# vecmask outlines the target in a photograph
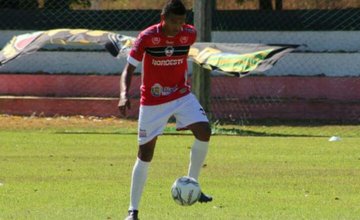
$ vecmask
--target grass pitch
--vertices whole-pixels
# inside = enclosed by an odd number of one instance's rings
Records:
[[[165,135],[158,138],[158,143],[141,203],[140,215],[141,219],[266,219],[358,219],[360,215],[360,158],[359,147],[360,137],[359,126],[337,126],[307,127],[275,126],[267,129],[262,126],[235,126],[235,130],[245,132],[235,136],[216,135],[212,137],[209,153],[201,174],[200,182],[204,192],[213,195],[214,201],[208,204],[196,204],[190,207],[181,207],[171,200],[170,186],[176,178],[187,173],[190,148],[193,137],[184,133]],[[129,200],[130,175],[137,150],[136,133],[136,123],[111,119],[59,119],[7,117],[0,117],[0,220],[17,219],[122,219],[126,216]],[[342,140],[338,142],[328,142],[330,134],[342,135]],[[234,130],[227,127],[219,128],[225,131]]]

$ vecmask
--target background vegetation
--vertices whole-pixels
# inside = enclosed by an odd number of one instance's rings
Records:
[[[5,0],[0,0],[0,8],[12,8],[33,9],[37,8],[54,9],[62,9],[66,8],[71,9],[80,9],[103,10],[134,9],[161,9],[165,1],[141,0],[11,0],[13,1]],[[217,0],[216,3],[217,9],[222,10],[249,9],[254,10],[258,9],[269,10],[279,10],[284,9],[284,10],[307,9],[337,9],[356,8],[360,8],[360,1],[356,0],[305,0],[301,1],[293,0]],[[188,8],[192,8],[194,0],[183,0]]]

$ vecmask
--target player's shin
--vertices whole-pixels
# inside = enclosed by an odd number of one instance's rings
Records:
[[[150,163],[150,162],[141,161],[138,157],[133,168],[132,175],[131,185],[130,194],[130,203],[129,210],[138,210],[139,205],[143,189],[147,178],[148,170]]]
[[[195,139],[190,154],[190,161],[188,173],[188,176],[195,178],[197,180],[198,180],[199,174],[202,166],[207,155],[209,142],[205,142]]]

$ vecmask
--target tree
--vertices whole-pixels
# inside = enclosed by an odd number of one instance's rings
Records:
[[[38,8],[38,4],[37,0],[11,0],[13,1],[5,0],[0,0],[0,8],[20,9],[34,9]]]
[[[19,4],[19,9],[37,9],[39,7],[38,2],[37,0],[18,0]]]
[[[70,9],[70,5],[72,1],[73,0],[45,0],[44,8],[47,9],[59,9],[61,10],[66,9]]]
[[[259,0],[259,9],[262,10],[273,10],[272,1],[273,0]]]
[[[278,10],[282,10],[283,8],[283,0],[276,0],[275,3],[275,9]]]
[[[262,10],[273,10],[272,0],[259,0],[259,9]],[[282,6],[283,0],[275,0],[275,9],[278,10],[282,10]],[[246,0],[236,0],[236,3],[239,4],[243,4]]]
[[[18,7],[18,2],[16,1],[0,0],[0,8],[3,8],[1,9],[6,8],[17,9]]]

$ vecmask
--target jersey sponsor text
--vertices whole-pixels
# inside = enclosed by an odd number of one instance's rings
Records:
[[[152,59],[152,64],[155,66],[172,66],[179,65],[183,64],[184,60],[184,58],[180,58],[182,59],[174,59],[160,60]]]

